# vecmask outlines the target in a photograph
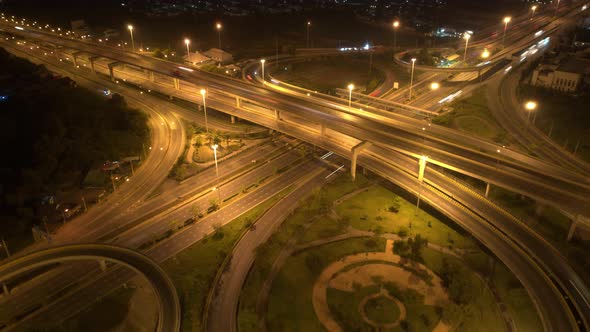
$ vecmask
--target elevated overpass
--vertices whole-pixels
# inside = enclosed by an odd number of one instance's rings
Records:
[[[430,162],[527,196],[577,215],[590,216],[590,179],[586,176],[575,173],[483,140],[438,126],[428,124],[423,121],[376,109],[362,110],[345,106],[340,103],[252,85],[241,81],[209,73],[191,70],[180,72],[181,77],[173,78],[209,88],[208,99],[217,98],[223,103],[216,107],[221,111],[263,125],[269,121],[289,122],[295,125],[304,127],[317,135],[310,143],[321,139],[321,133],[338,133],[343,140],[368,141],[392,151],[400,151],[417,159],[423,155],[428,155]],[[11,28],[12,33],[33,39],[42,40],[131,65],[169,77],[180,69],[177,64],[119,50],[102,47],[75,40],[62,38],[36,31],[18,30]]]
[[[100,244],[78,244],[54,247],[38,251],[22,256],[16,257],[0,265],[0,282],[5,282],[10,279],[37,268],[57,263],[86,260],[95,260],[100,264],[102,269],[106,270],[106,261],[117,263],[126,267],[145,277],[152,287],[159,307],[159,313],[156,331],[161,332],[175,332],[180,330],[180,303],[173,283],[160,266],[151,259],[136,251],[126,248],[112,245]]]
[[[351,149],[364,141],[372,142],[371,146],[358,154],[359,164],[366,166],[382,175],[390,173],[389,178],[395,179],[393,171],[400,153],[414,161],[424,154],[429,155],[429,160],[444,167],[457,170],[466,165],[470,170],[459,169],[476,177],[487,177],[491,183],[509,183],[510,189],[518,192],[527,186],[538,184],[535,188],[526,189],[542,198],[544,190],[555,190],[556,200],[562,195],[576,196],[578,200],[569,206],[576,211],[586,211],[578,205],[588,201],[588,179],[513,151],[504,151],[486,159],[477,160],[486,154],[472,147],[465,147],[455,143],[462,140],[463,135],[434,126],[425,131],[419,131],[425,123],[381,113],[377,110],[373,112],[357,111],[332,102],[295,95],[289,92],[278,92],[262,87],[257,87],[207,73],[193,72],[183,73],[182,80],[196,84],[208,86],[212,92],[208,105],[220,110],[286,133],[321,146],[332,149],[354,160]],[[108,58],[149,68],[163,75],[169,75],[178,65],[118,51],[113,57],[101,55]],[[577,329],[576,325],[570,326],[571,319],[555,311],[561,322],[544,322],[548,330],[557,331]],[[584,295],[575,297],[575,288],[584,286],[568,285],[568,279],[563,279],[563,287],[567,288],[567,297],[572,298],[584,309]],[[442,208],[460,223],[465,213],[452,212],[452,206],[433,201],[433,206]],[[486,149],[497,146],[485,141],[470,142]],[[379,161],[379,167],[370,165],[367,159],[368,152]],[[536,183],[545,176],[551,178],[551,183]],[[555,293],[544,300],[556,303]],[[457,163],[462,162],[461,166],[449,165],[445,158]],[[416,193],[415,187],[401,185]],[[577,187],[576,192],[567,192],[570,187]],[[505,254],[503,259],[510,260],[510,254]],[[452,201],[449,192],[444,199]],[[450,134],[451,140],[440,138]],[[535,289],[529,284],[527,288],[530,292]],[[545,296],[537,296],[537,300],[543,300]],[[553,320],[550,314],[545,318]],[[501,237],[496,241],[506,241]],[[481,243],[487,244],[485,237]],[[513,247],[511,252],[519,252]],[[559,204],[566,203],[562,198]],[[468,142],[470,137],[463,137]],[[546,201],[554,199],[550,196]],[[488,235],[477,234],[484,237]]]

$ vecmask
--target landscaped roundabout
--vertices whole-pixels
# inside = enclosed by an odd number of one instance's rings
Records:
[[[393,240],[387,240],[385,252],[368,252],[347,256],[331,264],[322,271],[313,288],[313,307],[318,318],[324,327],[329,331],[370,330],[372,329],[390,330],[399,326],[403,329],[408,328],[408,320],[422,322],[424,328],[439,331],[446,331],[447,327],[439,318],[442,306],[449,302],[448,295],[441,285],[441,280],[431,271],[421,264],[410,261],[393,253]]]

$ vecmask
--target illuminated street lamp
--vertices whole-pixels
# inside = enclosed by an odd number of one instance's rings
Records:
[[[307,21],[306,28],[307,29],[306,32],[306,47],[309,48],[309,32],[311,24],[311,21]]]
[[[186,39],[185,37],[184,42],[186,44],[187,54],[187,60],[190,64],[190,48],[189,50],[190,41],[187,37]]]
[[[349,108],[351,108],[351,104],[352,92],[354,88],[354,84],[350,83],[347,87],[349,91]]]
[[[411,71],[411,78],[409,90],[409,100],[411,100],[412,96],[413,78],[414,74],[414,70],[416,59],[417,58],[412,58],[411,60],[412,64]]]
[[[394,36],[394,51],[397,47],[397,30],[400,25],[400,22],[397,20],[393,22]]]
[[[128,25],[127,27],[130,33],[131,40],[132,46],[132,51],[135,52],[134,43],[133,33],[133,29],[134,29],[132,25]]]
[[[464,37],[465,41],[465,45],[464,58],[464,62],[466,62],[466,58],[468,46],[468,42],[471,36],[469,33],[464,33],[463,39]]]
[[[261,64],[262,77],[263,85],[265,82],[265,75],[264,68],[265,62],[266,60],[264,59],[262,59],[260,60]]]
[[[531,12],[531,17],[530,19],[532,20],[534,16],[535,12],[537,8],[536,4],[535,6],[534,4],[531,8],[532,14]]]
[[[205,89],[201,89],[200,92],[202,96],[203,106],[204,110],[205,120],[206,132],[209,133],[208,128],[207,114],[206,101],[206,91]]]
[[[537,103],[534,101],[529,101],[525,103],[525,108],[528,112],[527,117],[527,119],[530,123],[530,114],[535,111],[537,107]]]
[[[219,23],[216,23],[216,28],[218,32],[218,48],[221,49],[221,31],[222,27],[221,23],[217,22]]]
[[[440,88],[440,84],[437,82],[432,82],[430,86],[431,90],[436,90]]]
[[[504,28],[503,35],[502,43],[503,49],[505,46],[505,39],[507,28],[508,23],[511,21],[511,17],[507,16],[503,19],[504,24]]]
[[[490,55],[490,53],[487,48],[484,48],[484,50],[481,55],[481,56],[483,59],[487,59]]]

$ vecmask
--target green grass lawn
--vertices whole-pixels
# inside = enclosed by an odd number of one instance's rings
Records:
[[[489,103],[483,87],[473,91],[471,96],[460,100],[449,105],[452,110],[431,120],[433,123],[464,131],[474,135],[490,139],[507,146],[511,141],[504,129],[498,124],[487,105]]]
[[[513,319],[517,331],[522,332],[529,332],[542,331],[543,329],[541,321],[535,309],[534,305],[527,292],[513,274],[502,264],[496,264],[494,271],[492,280],[500,296],[506,304],[510,314]]]
[[[352,82],[357,88],[357,92],[363,92],[361,89],[365,87],[370,91],[383,81],[384,74],[374,67],[369,74],[369,61],[368,56],[359,56],[350,57],[338,56],[328,57],[286,65],[276,68],[272,71],[272,75],[278,79],[297,86],[321,92],[332,92],[338,88],[345,88]]]
[[[274,261],[281,250],[290,239],[296,236],[303,236],[306,242],[317,239],[317,231],[327,236],[327,232],[335,234],[334,226],[329,218],[321,218],[316,221],[320,226],[313,224],[309,230],[313,229],[312,235],[304,234],[304,225],[312,221],[314,216],[318,216],[319,204],[317,197],[323,196],[327,201],[331,202],[366,185],[370,181],[364,176],[358,173],[356,181],[352,182],[350,176],[339,176],[331,182],[315,192],[313,196],[300,203],[300,207],[295,210],[293,214],[286,219],[266,243],[259,247],[254,265],[250,271],[241,292],[238,313],[238,323],[240,331],[258,331],[257,320],[255,309],[257,297],[261,287],[269,272]]]
[[[362,252],[381,251],[385,250],[385,240],[381,238],[374,238],[375,246],[367,246],[369,238],[356,238],[325,245],[301,252],[289,258],[279,273],[272,286],[269,298],[267,320],[270,331],[323,331],[323,327],[316,317],[311,299],[314,282],[321,271],[332,262],[346,256]]]
[[[346,216],[350,218],[350,225],[354,228],[362,230],[391,233],[397,233],[404,231],[414,234],[419,234],[427,238],[429,242],[443,246],[453,246],[461,248],[469,248],[474,246],[472,240],[463,236],[442,222],[422,210],[418,209],[411,203],[380,185],[376,185],[363,192],[345,201],[335,208],[339,216]],[[399,209],[398,213],[387,211],[394,201],[399,202]]]
[[[400,309],[396,303],[392,300],[384,296],[377,296],[379,297],[372,298],[367,301],[362,310],[366,313],[368,319],[379,324],[383,324],[392,323],[398,320],[400,315]]]
[[[378,293],[381,286],[387,289],[398,287],[390,282],[384,285],[373,285],[361,288],[353,292],[344,291],[333,288],[328,288],[327,292],[328,304],[334,317],[341,325],[344,331],[375,331],[372,327],[363,320],[359,312],[358,307],[362,299],[369,295]],[[414,290],[410,289],[402,291],[398,290],[395,292],[403,295],[398,298],[406,308],[407,314],[406,318],[397,327],[389,329],[384,328],[379,331],[398,332],[410,331],[421,332],[430,332],[438,323],[440,319],[440,308],[423,304],[423,296]],[[381,300],[385,299],[378,310],[372,310],[367,308],[368,304],[364,307],[368,317],[375,322],[389,323],[395,321],[399,316],[400,312],[396,304],[392,301],[383,297],[378,297]]]
[[[181,301],[182,311],[182,331],[204,331],[201,318],[208,293],[218,269],[226,257],[231,251],[233,246],[249,224],[257,219],[276,202],[288,192],[283,191],[239,217],[230,223],[220,228],[213,234],[198,242],[162,264],[165,270],[172,279],[175,285]]]
[[[559,252],[567,258],[569,262],[577,271],[583,279],[590,282],[590,257],[587,253],[590,249],[590,241],[586,240],[574,239],[569,242],[566,241],[568,232],[572,221],[555,208],[549,206],[536,204],[536,202],[519,194],[512,193],[501,188],[492,187],[490,194],[491,199],[507,209],[511,213],[523,221],[533,230],[555,247]]]
[[[590,96],[583,94],[579,96],[574,96],[536,87],[525,85],[519,85],[519,96],[522,101],[529,100],[535,100],[539,104],[536,114],[535,125],[540,129],[547,134],[551,131],[551,136],[555,142],[562,146],[566,146],[569,151],[573,151],[579,140],[577,155],[590,162],[590,132],[587,124],[590,123],[590,115],[587,111],[590,106]]]
[[[504,324],[497,306],[493,297],[490,291],[472,270],[468,270],[468,283],[473,296],[469,302],[460,306],[460,314],[454,323],[457,324],[456,328],[461,331],[480,331],[481,327],[485,326],[487,331],[504,331]],[[461,261],[455,257],[443,254],[426,247],[423,252],[424,261],[426,266],[436,273],[440,275],[442,267],[443,258],[450,262],[463,265]]]

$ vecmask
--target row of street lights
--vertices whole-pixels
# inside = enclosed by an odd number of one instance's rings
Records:
[[[126,26],[130,33],[131,42],[132,46],[132,51],[135,52],[134,38],[133,35],[134,26],[130,24]],[[217,31],[218,31],[218,48],[221,49],[221,36],[222,24],[218,22],[215,26]],[[187,47],[187,59],[190,60],[190,54],[189,47],[190,41],[187,37],[183,40]]]

